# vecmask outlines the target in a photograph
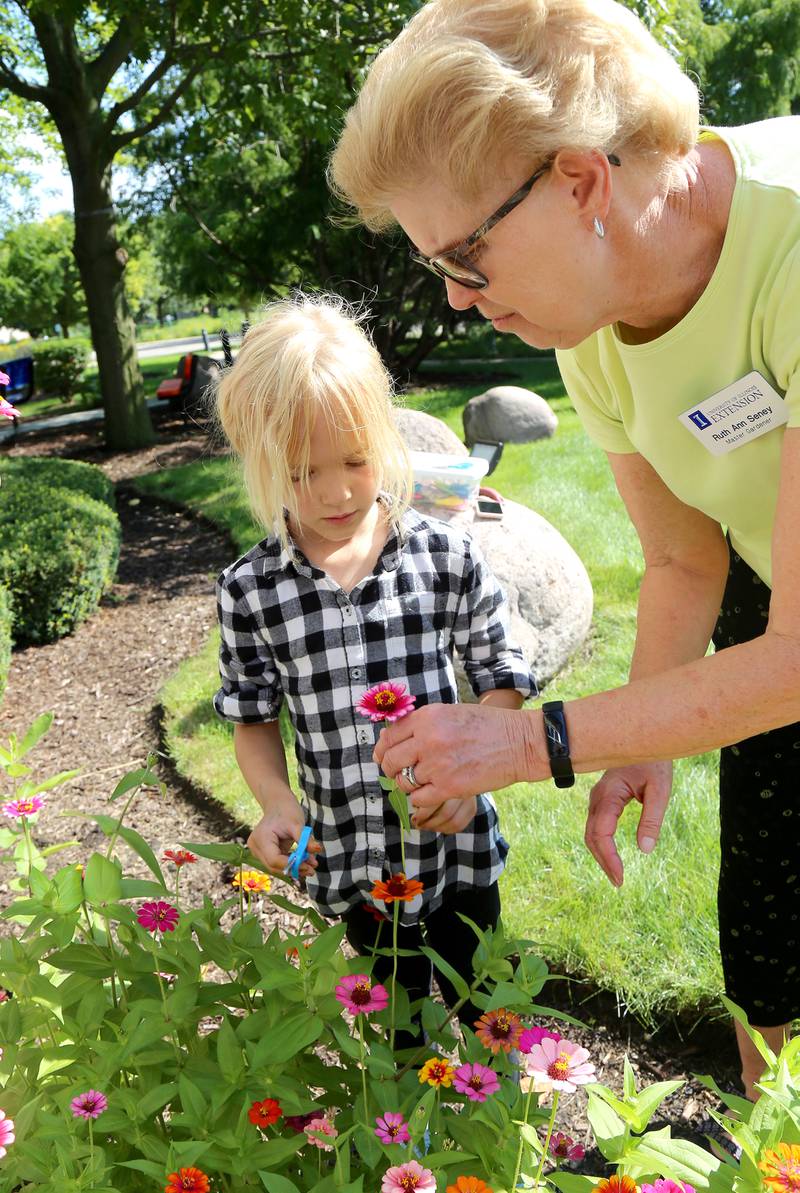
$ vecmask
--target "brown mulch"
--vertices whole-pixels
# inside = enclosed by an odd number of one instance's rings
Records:
[[[117,578],[95,615],[72,635],[53,644],[14,651],[4,705],[4,734],[21,733],[41,712],[54,712],[53,727],[31,756],[37,776],[75,768],[79,775],[52,794],[35,830],[40,847],[74,839],[78,844],[55,856],[54,863],[82,860],[106,841],[92,820],[62,815],[66,812],[118,814],[120,804],[103,806],[124,772],[142,765],[150,752],[157,755],[156,769],[168,787],[165,800],[155,789],[139,794],[127,818],[158,854],[180,842],[246,841],[248,829],[202,795],[178,774],[163,750],[157,693],[181,662],[199,650],[214,622],[213,578],[235,556],[235,548],[219,530],[201,518],[136,494],[130,484],[133,477],[216,453],[201,430],[168,417],[157,423],[157,443],[133,454],[108,452],[95,429],[21,438],[8,455],[58,455],[95,462],[117,485],[117,505],[123,529],[123,546]],[[685,1079],[688,1083],[666,1101],[653,1125],[671,1124],[674,1134],[703,1144],[715,1098],[692,1078],[692,1073],[711,1073],[723,1087],[737,1085],[736,1053],[728,1026],[707,1023],[687,1032],[670,1022],[652,1034],[618,1008],[612,996],[587,994],[576,983],[547,984],[540,1001],[570,1012],[588,1025],[568,1032],[590,1050],[600,1080],[621,1093],[623,1058],[627,1054],[640,1086],[662,1080]],[[557,1126],[591,1148],[584,1093],[562,1099]],[[192,868],[192,885],[199,899],[206,892],[217,901],[231,893],[218,864],[202,861]],[[582,1169],[601,1172],[599,1154],[590,1150]],[[130,873],[148,874],[140,862],[131,855]],[[0,869],[0,905],[9,896]],[[269,918],[289,923],[283,912],[271,909]]]

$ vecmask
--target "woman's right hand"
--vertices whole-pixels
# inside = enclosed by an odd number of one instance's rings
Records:
[[[586,845],[611,882],[618,887],[623,884],[623,864],[616,847],[615,832],[622,813],[629,802],[634,799],[643,804],[636,836],[641,852],[650,853],[655,848],[672,789],[673,765],[671,761],[658,761],[651,763],[608,769],[591,790],[585,835]]]
[[[282,876],[289,861],[292,844],[298,841],[305,824],[300,804],[294,800],[294,806],[283,804],[266,812],[254,827],[247,841],[248,847],[256,858],[273,874]],[[300,868],[300,877],[306,878],[313,874],[318,864],[314,854],[321,852],[322,846],[312,836],[308,843],[308,853]]]

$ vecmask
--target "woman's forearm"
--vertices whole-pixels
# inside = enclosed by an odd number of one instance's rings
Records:
[[[636,640],[630,670],[630,679],[634,680],[663,672],[704,656],[714,630],[724,592],[728,567],[728,552],[723,540],[722,550],[706,572],[701,573],[676,564],[648,567],[643,578],[638,603]]]
[[[574,771],[591,772],[627,764],[696,755],[800,719],[800,638],[768,631],[756,639],[670,670],[634,680],[623,687],[569,702],[565,708]],[[550,777],[541,711],[515,713],[519,723],[515,728],[515,756],[520,762],[518,779],[536,781]]]
[[[234,730],[234,744],[237,761],[245,781],[262,809],[267,811],[283,800],[289,799],[295,804],[296,798],[290,787],[285,753],[278,721],[259,724],[236,724]]]

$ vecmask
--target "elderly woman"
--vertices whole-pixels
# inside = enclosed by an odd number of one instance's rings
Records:
[[[656,843],[672,784],[670,759],[721,747],[721,872],[719,892],[721,947],[727,991],[776,1048],[800,1006],[800,724],[800,531],[800,119],[784,118],[735,129],[699,128],[697,89],[630,11],[610,0],[430,0],[373,65],[331,160],[331,183],[373,230],[401,225],[415,261],[441,276],[454,309],[476,308],[494,327],[538,348],[555,347],[566,387],[588,433],[606,451],[616,483],[641,540],[645,563],[630,681],[623,688],[524,712],[438,705],[421,709],[382,733],[375,756],[413,797],[419,823],[446,832],[456,799],[522,780],[572,783],[572,772],[606,771],[592,791],[585,841],[613,883],[623,882],[613,832],[628,801],[642,802],[637,843],[647,853]],[[764,1064],[740,1030],[744,1087],[751,1094]]]

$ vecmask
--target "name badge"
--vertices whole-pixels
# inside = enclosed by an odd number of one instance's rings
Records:
[[[730,452],[788,422],[788,413],[783,398],[758,371],[753,371],[678,416],[679,420],[712,455],[719,456]]]

